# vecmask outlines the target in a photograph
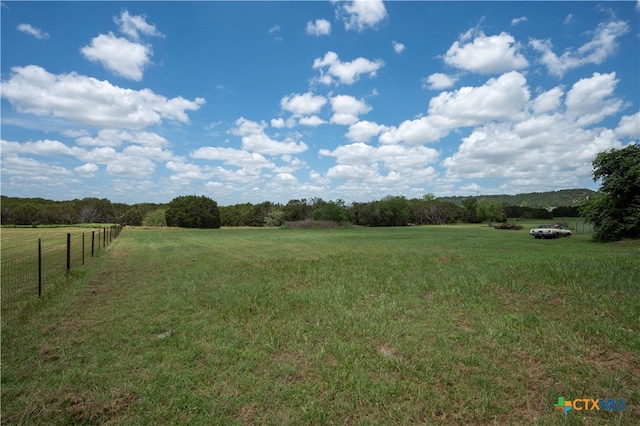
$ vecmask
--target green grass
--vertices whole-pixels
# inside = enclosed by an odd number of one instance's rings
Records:
[[[0,229],[1,241],[0,247],[2,260],[9,260],[18,257],[37,253],[38,247],[37,243],[39,238],[42,240],[42,249],[47,250],[66,247],[66,243],[67,233],[70,233],[73,239],[81,238],[82,234],[85,233],[85,237],[90,243],[91,232],[96,231],[96,239],[99,230],[102,236],[103,228],[108,228],[113,225],[98,224],[94,225],[87,224],[82,226],[40,226],[36,228],[30,227],[3,227]]]
[[[639,424],[640,415],[640,241],[598,245],[586,234],[555,240],[536,240],[528,235],[528,224],[522,231],[502,231],[479,225],[393,228],[355,228],[332,230],[228,229],[213,230],[126,229],[100,259],[78,272],[77,280],[2,328],[2,424],[407,424]],[[565,416],[553,408],[559,398],[625,398],[628,408],[624,412],[572,411]]]

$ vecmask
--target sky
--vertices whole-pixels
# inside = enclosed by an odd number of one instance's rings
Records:
[[[469,196],[549,191],[574,188],[599,188],[590,175],[595,154],[640,140],[640,1],[608,2],[366,1],[60,2],[1,2],[1,195],[16,197],[40,197],[59,201],[95,197],[123,203],[165,203],[179,195],[205,195],[224,205],[317,198],[353,202],[378,200],[386,196]]]

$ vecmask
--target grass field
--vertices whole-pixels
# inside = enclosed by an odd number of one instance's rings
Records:
[[[88,239],[92,231],[96,231],[96,236],[99,230],[102,234],[104,228],[107,228],[113,225],[96,224],[95,226],[82,224],[82,226],[40,226],[36,228],[28,227],[4,227],[0,230],[1,240],[0,248],[3,260],[7,260],[37,252],[37,242],[39,238],[42,240],[42,249],[46,250],[66,247],[66,237],[69,232],[75,240],[82,237],[83,231]]]
[[[529,224],[521,231],[502,231],[479,225],[390,228],[352,228],[332,230],[246,229],[194,230],[127,228],[99,260],[83,268],[73,282],[2,329],[2,424],[362,424],[541,424],[581,425],[640,424],[640,241],[596,244],[586,234],[555,240],[537,240],[527,235]],[[625,399],[625,411],[570,411],[566,416],[554,408],[559,399]]]

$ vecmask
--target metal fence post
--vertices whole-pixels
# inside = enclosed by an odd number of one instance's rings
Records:
[[[84,267],[85,261],[85,234],[83,231],[82,236],[82,264]]]
[[[91,255],[93,258],[94,254],[94,250],[95,234],[95,230],[92,230],[91,250]]]
[[[39,237],[38,242],[38,295],[39,299],[41,297],[42,289],[42,253],[41,244],[41,240]]]
[[[68,275],[70,271],[71,261],[71,234],[67,232],[67,251],[66,270],[66,271]]]
[[[103,228],[103,247],[106,247],[106,228]]]

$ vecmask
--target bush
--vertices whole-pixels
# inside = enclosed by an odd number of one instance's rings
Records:
[[[188,196],[180,196],[173,199],[169,204],[165,214],[167,226],[172,226],[188,228],[204,228],[208,229],[215,228],[220,228],[221,224],[220,216],[217,204],[214,200],[204,196],[199,196],[192,195]]]
[[[520,230],[524,228],[521,226],[522,225],[505,222],[506,223],[502,223],[495,226],[496,229],[513,230]]]
[[[284,223],[285,228],[300,229],[335,229],[339,227],[339,223],[331,221],[309,220],[305,220],[301,221],[288,221]]]

